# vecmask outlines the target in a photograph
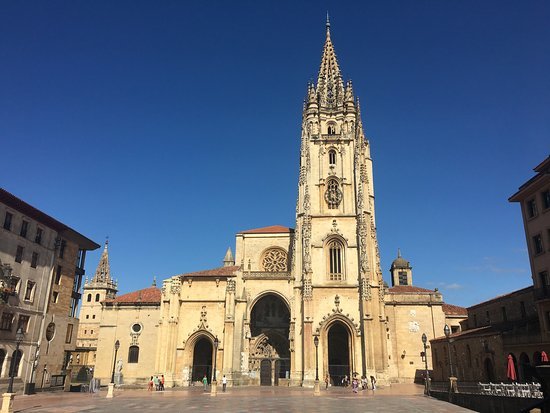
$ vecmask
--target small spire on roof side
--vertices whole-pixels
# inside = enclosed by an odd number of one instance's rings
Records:
[[[225,267],[229,266],[233,266],[235,265],[235,261],[230,247],[228,247],[223,262],[223,266]]]
[[[398,248],[398,256],[396,257],[401,258],[401,255],[400,248]]]
[[[157,283],[156,282],[156,276],[153,277],[152,287],[156,287]]]
[[[327,36],[330,36],[330,24],[329,13],[327,10],[326,25]]]

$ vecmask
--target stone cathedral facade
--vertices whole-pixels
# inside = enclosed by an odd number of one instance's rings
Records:
[[[312,385],[318,371],[321,382],[328,373],[333,384],[339,385],[345,375],[376,376],[379,382],[411,381],[423,367],[421,335],[426,332],[429,339],[441,336],[445,322],[457,327],[465,312],[460,307],[445,305],[439,291],[412,286],[412,272],[409,262],[399,256],[392,266],[392,288],[383,281],[376,231],[372,159],[362,123],[359,104],[350,81],[344,83],[331,38],[329,22],[317,82],[308,86],[302,121],[298,191],[295,229],[275,226],[243,231],[236,235],[235,255],[228,249],[222,267],[166,278],[159,289],[153,287],[104,301],[97,349],[96,376],[108,378],[113,361],[113,343],[119,339],[124,382],[145,382],[150,374],[164,374],[167,386],[187,386],[207,375],[210,380],[214,369],[218,378],[225,375],[231,385]],[[145,340],[136,335],[136,327],[150,338]]]

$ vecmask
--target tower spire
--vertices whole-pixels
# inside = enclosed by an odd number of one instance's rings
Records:
[[[320,107],[333,108],[342,105],[344,98],[344,86],[340,70],[330,35],[330,20],[327,12],[326,31],[326,40],[324,45],[316,88],[320,101]]]

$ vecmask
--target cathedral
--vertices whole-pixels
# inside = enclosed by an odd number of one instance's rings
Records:
[[[344,82],[331,38],[330,24],[327,20],[325,40],[317,82],[308,85],[301,126],[299,175],[294,229],[276,225],[242,231],[236,234],[235,255],[229,248],[220,267],[203,271],[180,274],[164,279],[160,288],[154,286],[116,297],[117,287],[109,272],[107,244],[94,278],[85,284],[79,333],[80,368],[87,368],[106,383],[116,362],[118,384],[145,383],[152,374],[164,375],[167,386],[189,386],[206,376],[209,380],[226,376],[229,385],[312,386],[316,378],[322,381],[328,376],[333,385],[340,385],[345,376],[375,376],[380,383],[413,381],[424,369],[422,333],[431,339],[441,336],[446,323],[456,332],[466,312],[463,308],[445,304],[440,291],[415,287],[412,282],[412,266],[399,252],[391,267],[391,288],[383,280],[376,231],[373,172],[370,143],[365,137],[359,104],[350,81]]]

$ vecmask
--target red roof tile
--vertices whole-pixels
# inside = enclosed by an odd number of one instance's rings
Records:
[[[190,273],[181,274],[178,276],[185,277],[197,277],[220,276],[233,276],[235,272],[239,269],[239,266],[226,266],[213,269],[199,271]]]
[[[467,310],[466,308],[450,304],[444,303],[442,306],[444,313],[450,315],[454,315],[467,316]]]
[[[156,287],[150,287],[148,288],[132,292],[125,294],[119,296],[114,299],[105,300],[106,303],[129,304],[135,304],[156,303],[160,303],[161,299],[161,290]]]
[[[500,333],[494,326],[489,325],[462,331],[453,333],[449,336],[456,339],[461,338],[468,337],[472,335],[492,335]],[[438,341],[445,341],[447,340],[446,336],[441,336],[430,340],[431,342]]]
[[[241,234],[254,234],[275,233],[293,233],[295,229],[277,225],[273,225],[275,226],[270,226],[259,228],[247,230],[239,232]]]
[[[414,286],[405,286],[399,285],[401,286],[395,286],[388,289],[389,293],[415,293],[426,292],[433,293],[436,291]]]

